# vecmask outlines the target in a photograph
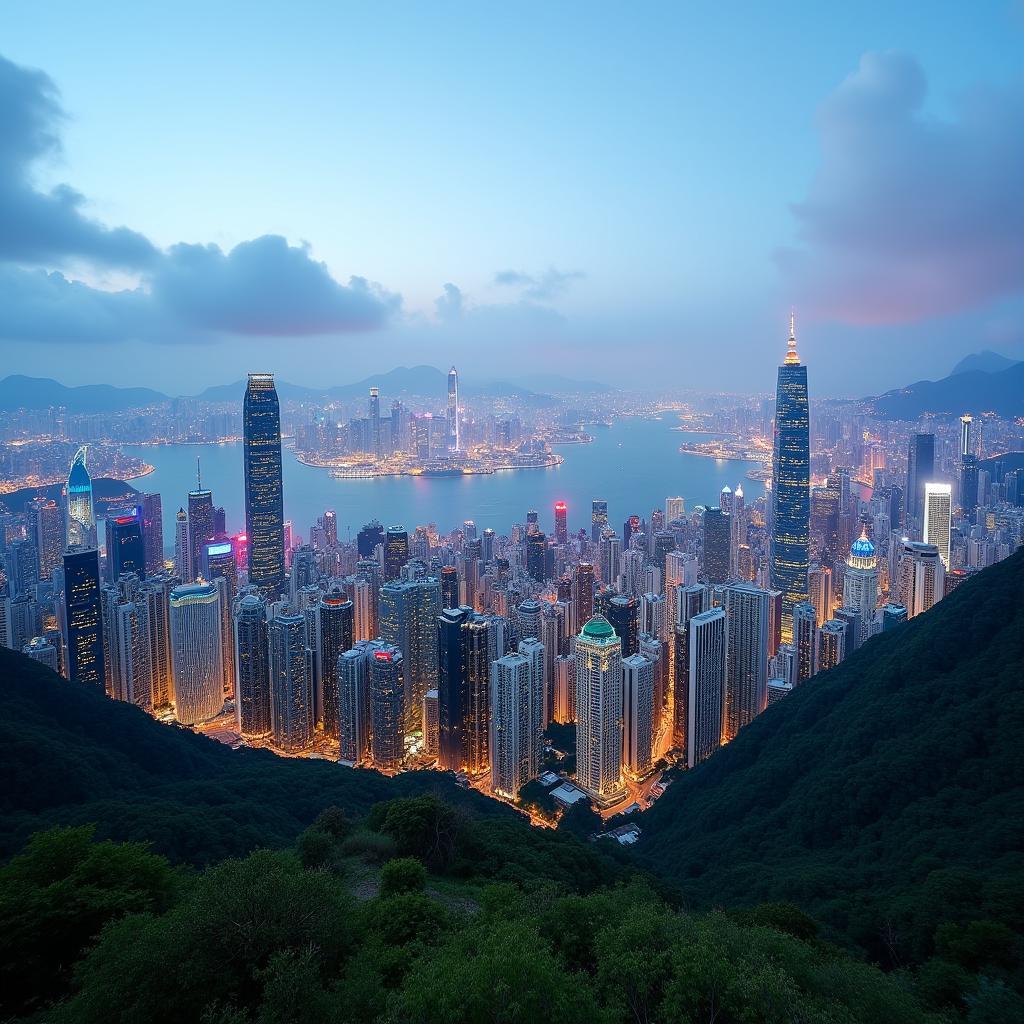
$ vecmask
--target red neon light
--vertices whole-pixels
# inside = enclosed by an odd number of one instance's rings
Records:
[[[375,656],[376,660],[381,661],[385,661],[390,662],[392,657],[390,653],[385,651],[376,651]]]

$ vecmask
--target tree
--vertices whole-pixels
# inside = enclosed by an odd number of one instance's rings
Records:
[[[421,892],[425,888],[427,876],[425,868],[420,861],[413,857],[395,858],[386,863],[381,870],[380,887],[380,896],[385,897],[408,893]]]

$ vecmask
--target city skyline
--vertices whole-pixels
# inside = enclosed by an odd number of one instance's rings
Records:
[[[71,6],[44,32],[28,7],[7,21],[0,90],[11,119],[1,201],[22,211],[2,253],[3,334],[12,370],[31,370],[30,344],[54,353],[69,384],[96,379],[87,345],[108,353],[106,380],[188,389],[199,353],[205,383],[221,383],[253,344],[280,379],[347,381],[373,370],[382,346],[408,365],[422,349],[445,349],[478,378],[489,368],[488,347],[510,345],[561,373],[642,386],[652,367],[677,352],[710,388],[751,388],[773,361],[761,326],[797,306],[821,395],[871,394],[943,372],[972,350],[991,348],[1021,357],[1019,261],[1000,259],[1007,246],[1018,250],[1020,154],[1002,142],[1020,115],[1014,45],[1024,28],[1016,8],[947,11],[942,24],[924,32],[912,8],[809,24],[796,5],[767,13],[751,5],[743,13],[752,31],[715,50],[724,27],[708,14],[655,5],[646,20],[593,11],[571,62],[559,42],[582,31],[566,13],[533,7],[530,19],[509,19],[499,36],[482,14],[459,16],[446,73],[414,44],[423,15],[410,5],[386,33],[395,51],[381,55],[376,14],[346,21],[340,32],[363,56],[340,67],[308,36],[306,58],[272,16],[249,16],[240,32],[227,5],[205,21],[211,39],[225,38],[218,70],[258,101],[267,85],[251,78],[256,54],[279,53],[277,96],[263,103],[258,133],[249,106],[212,87],[205,71],[185,82],[167,63],[175,44],[160,49],[130,21],[81,22]],[[522,104],[509,96],[488,60],[528,50],[538,74]],[[104,30],[129,41],[99,74],[84,72],[78,46]],[[439,204],[429,213],[387,166],[406,167],[413,153]],[[370,95],[355,86],[377,56],[392,84]],[[346,149],[326,141],[341,117],[363,145]],[[163,74],[181,83],[175,109],[153,92]],[[288,140],[265,160],[264,120]],[[302,96],[309,119],[281,121],[286,104]],[[797,31],[814,33],[814,44],[791,51],[784,45]],[[735,189],[737,170],[755,163],[763,172]],[[165,28],[186,54],[197,46],[170,24]],[[156,159],[140,165],[133,138],[143,139]],[[274,343],[300,344],[306,358],[295,360]],[[728,376],[711,352],[734,352]],[[188,162],[189,143],[217,156]],[[776,74],[778,52],[790,57],[786,75]],[[986,62],[965,58],[973,38]],[[491,148],[469,145],[470,125]],[[132,103],[119,84],[135,74]],[[135,361],[116,358],[128,345],[137,348]],[[617,351],[637,356],[612,367]],[[733,274],[745,281],[737,303]]]

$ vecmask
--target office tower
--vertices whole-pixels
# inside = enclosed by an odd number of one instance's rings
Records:
[[[555,682],[554,721],[560,724],[569,724],[575,722],[576,714],[575,689],[575,659],[571,654],[559,655],[555,658]]]
[[[622,706],[623,722],[622,741],[623,745],[622,760],[623,769],[637,779],[649,773],[653,765],[653,748],[655,707],[654,666],[646,657],[637,654],[622,658]]]
[[[338,695],[337,719],[338,723],[339,760],[354,764],[364,760],[369,750],[372,720],[369,681],[369,661],[378,645],[371,641],[359,641],[355,646],[339,655],[335,669],[335,688]]]
[[[67,506],[67,546],[96,547],[97,536],[91,477],[86,467],[87,446],[81,446],[73,458],[65,486]]]
[[[369,413],[371,436],[371,442],[375,459],[380,461],[383,456],[383,449],[382,445],[379,389],[372,386],[369,390]]]
[[[817,670],[817,610],[811,602],[800,602],[793,608],[793,642],[792,647],[795,655],[794,678],[789,681],[799,686],[815,675]]]
[[[668,666],[668,645],[655,636],[644,633],[639,634],[638,653],[651,663],[653,672],[653,685],[654,701],[652,717],[652,731],[655,736],[660,732],[663,712],[668,700],[669,680],[667,676]]]
[[[321,520],[327,545],[332,548],[336,547],[338,543],[337,524],[337,520],[336,511],[332,509],[326,509]]]
[[[907,608],[902,605],[893,603],[888,603],[881,608],[882,632],[893,628],[902,623],[907,621],[908,615]]]
[[[141,579],[145,576],[145,553],[142,530],[142,520],[141,509],[136,506],[128,509],[110,513],[105,520],[106,534],[106,556],[107,578],[111,583],[116,583],[121,576],[128,573],[133,573]]]
[[[424,704],[424,724],[423,751],[426,755],[436,757],[439,749],[439,692],[435,689],[427,692]]]
[[[285,554],[280,414],[278,398],[272,374],[249,374],[243,408],[244,465],[246,521],[249,555],[249,583],[257,586],[271,599],[278,597],[285,588]]]
[[[456,772],[470,769],[471,747],[474,772],[480,771],[479,750],[481,740],[486,751],[486,740],[478,733],[482,727],[486,733],[486,690],[488,649],[485,624],[475,622],[471,607],[463,607],[443,609],[437,620],[439,663],[438,679],[439,767]]]
[[[784,363],[778,370],[773,458],[771,535],[770,542],[770,582],[772,589],[782,591],[781,642],[792,643],[792,609],[795,604],[807,599],[807,578],[809,562],[810,498],[810,460],[807,370],[800,362],[796,347],[794,321],[791,317],[790,331]]]
[[[213,541],[202,544],[202,572],[205,580],[219,585],[222,580],[221,608],[222,628],[222,661],[224,677],[224,694],[229,697],[233,695],[235,682],[234,645],[232,634],[232,608],[238,588],[237,565],[233,545],[230,540]]]
[[[936,545],[946,571],[950,568],[951,507],[951,485],[941,483],[925,482],[925,491],[923,533],[923,543]]]
[[[623,527],[622,548],[623,552],[629,549],[634,535],[642,532],[641,521],[640,517],[634,514],[628,517],[625,521]]]
[[[592,508],[591,539],[592,543],[597,543],[608,525],[607,501],[598,499],[592,499]]]
[[[567,504],[563,501],[557,501],[554,506],[555,524],[554,535],[556,544],[563,545],[568,542],[567,511]]]
[[[722,511],[728,515],[731,515],[733,511],[733,493],[730,486],[726,485],[721,489],[720,496],[720,507]]]
[[[296,753],[307,749],[312,741],[315,727],[312,689],[307,652],[305,619],[303,615],[284,612],[271,619],[269,630],[271,706],[274,744],[285,753]]]
[[[615,596],[609,602],[607,612],[607,619],[621,643],[621,657],[626,658],[638,653],[639,617],[639,603],[635,597]]]
[[[338,679],[338,661],[340,656],[354,646],[354,603],[340,587],[333,587],[330,592],[321,597],[317,611],[318,618],[316,631],[319,647],[316,703],[325,736],[336,740],[340,738]]]
[[[154,710],[169,708],[174,702],[173,671],[169,611],[169,595],[178,580],[165,572],[145,579],[138,589],[135,599],[136,603],[145,605],[149,646],[149,659],[151,678],[152,705]]]
[[[977,460],[972,447],[971,431],[973,419],[968,413],[961,417],[960,468],[960,506],[963,513],[968,517],[973,516],[978,503],[978,471]]]
[[[56,673],[58,670],[58,653],[53,644],[41,636],[36,636],[21,648],[21,653],[33,660],[45,665]]]
[[[269,634],[267,600],[253,587],[236,600],[233,612],[233,625],[236,673],[235,699],[238,728],[244,739],[264,739],[272,734]]]
[[[668,556],[675,552],[676,544],[675,537],[669,531],[661,530],[654,533],[653,540],[652,560],[662,575],[663,580],[668,580]]]
[[[572,625],[572,630],[575,635],[581,630],[583,625],[593,616],[595,581],[594,566],[588,562],[580,562],[575,568],[573,575],[572,594],[572,602],[574,618]]]
[[[106,683],[98,553],[97,549],[72,545],[63,556],[64,586],[64,608],[63,623],[67,656],[67,676],[70,681],[94,686],[104,693]]]
[[[408,534],[404,526],[397,525],[387,528],[384,544],[384,554],[383,577],[386,582],[397,580],[401,574],[401,570],[409,560],[409,543]]]
[[[376,519],[363,526],[357,536],[357,551],[360,559],[370,559],[374,557],[374,552],[377,545],[383,545],[385,538],[384,528]]]
[[[375,641],[367,660],[371,715],[371,755],[374,765],[385,770],[394,770],[400,767],[404,756],[405,723],[408,717],[405,705],[406,684],[404,680],[402,651],[396,645]]]
[[[721,744],[724,730],[723,711],[725,706],[726,620],[725,609],[717,607],[694,616],[688,623],[688,679],[686,741],[685,745],[688,767],[692,767],[708,758]]]
[[[220,713],[224,704],[221,632],[220,596],[217,586],[211,583],[192,583],[174,587],[169,596],[173,676],[174,680],[176,718],[181,723],[191,725],[212,719]]]
[[[611,530],[605,530],[599,543],[599,561],[602,581],[608,586],[615,586],[619,575],[622,547],[619,539]]]
[[[117,585],[103,586],[104,610],[105,614],[104,633],[108,648],[108,691],[115,699],[134,704],[146,711],[153,711],[151,678],[149,627],[146,602],[137,600],[141,583],[135,574],[122,574]]]
[[[622,744],[622,645],[610,623],[602,616],[595,616],[585,624],[576,641],[576,648],[577,782],[599,803],[612,803],[622,792],[621,764]]]
[[[872,636],[878,597],[878,571],[874,545],[867,536],[866,526],[852,546],[844,574],[843,589],[843,603],[845,607],[856,609],[858,615],[859,635],[853,638],[852,649],[856,649]]]
[[[457,608],[462,603],[460,599],[460,584],[458,572],[455,566],[445,566],[440,569],[439,576],[441,591],[442,608]]]
[[[34,595],[35,588],[39,581],[40,570],[38,549],[33,542],[26,540],[18,540],[11,544],[8,554],[8,584],[13,596]]]
[[[629,596],[638,598],[644,591],[644,574],[647,562],[645,552],[635,548],[631,548],[623,552],[620,564],[619,587],[621,593]]]
[[[731,740],[765,708],[767,696],[767,680],[769,617],[770,596],[768,591],[744,583],[726,587],[724,593],[727,618],[725,740]]]
[[[54,570],[60,568],[62,555],[65,545],[65,530],[62,510],[55,500],[41,499],[33,503],[35,544],[38,552],[39,568],[39,579],[44,580],[52,579]]]
[[[710,583],[723,583],[729,579],[730,517],[719,507],[706,508],[702,516],[703,530],[703,551],[704,573]]]
[[[908,541],[904,541],[898,569],[898,578],[896,593],[900,603],[906,608],[909,619],[928,610],[944,596],[944,586],[945,568],[937,545]]]
[[[355,640],[376,639],[379,631],[379,613],[380,567],[376,561],[369,559],[357,561],[356,572],[351,585],[351,594],[355,607]]]
[[[447,427],[448,449],[452,452],[458,452],[462,451],[461,444],[459,409],[458,376],[456,368],[453,364],[448,374],[447,417],[446,423]]]
[[[489,621],[486,617],[472,614],[462,628],[466,650],[463,713],[464,767],[469,776],[483,775],[489,768],[490,682],[490,664]],[[438,687],[440,700],[440,680]]]
[[[183,581],[193,581],[199,573],[193,573],[189,540],[189,528],[187,514],[183,508],[179,508],[176,518],[175,527],[175,542],[174,565],[176,575]]]
[[[685,516],[685,501],[683,497],[668,497],[665,501],[665,517],[666,523],[682,520]]]
[[[539,638],[541,634],[541,619],[543,608],[540,602],[532,598],[528,598],[519,604],[516,610],[517,635],[521,638]]]
[[[822,626],[819,631],[818,660],[818,671],[826,671],[835,667],[844,660],[846,654],[847,624],[837,619],[831,619]]]
[[[544,745],[543,732],[549,720],[545,703],[545,676],[548,653],[543,643],[533,637],[519,641],[517,654],[526,658],[529,666],[530,689],[529,694],[529,722],[528,733],[520,745],[528,754],[528,770],[532,779],[540,774],[543,757]]]
[[[493,663],[493,711],[490,727],[490,786],[495,795],[514,800],[520,789],[539,774],[540,765],[537,753],[542,741],[532,709],[537,702],[541,682],[536,676],[536,659],[520,653],[509,653]]]
[[[546,581],[547,577],[546,569],[547,543],[546,535],[539,531],[528,534],[526,558],[528,575],[537,583],[542,583]]]
[[[669,626],[673,619],[673,614],[668,611],[665,595],[649,592],[641,595],[639,603],[639,632],[648,634],[657,638],[662,639],[667,638]]]
[[[310,545],[302,545],[293,550],[289,574],[289,595],[292,606],[298,604],[299,594],[303,589],[316,584],[320,575],[317,558],[317,550]]]
[[[7,635],[6,646],[18,652],[35,636],[40,634],[42,626],[41,607],[33,597],[25,592],[12,598],[3,598],[6,607],[5,616],[7,623]]]
[[[846,626],[845,637],[845,656],[852,654],[861,645],[862,623],[859,609],[844,606],[834,611],[834,620],[842,623]]]
[[[481,557],[485,565],[491,563],[494,559],[495,530],[489,528],[485,528],[482,534]]]
[[[422,729],[423,701],[427,690],[438,688],[438,634],[437,621],[441,611],[440,583],[436,578],[426,577],[421,579],[391,581],[380,588],[379,607],[379,639],[398,647],[403,654],[402,671],[405,688],[404,710],[406,731],[411,734]]]
[[[200,486],[188,492],[189,563],[194,579],[199,579],[202,573],[203,563],[202,559],[204,545],[214,540],[213,504],[212,491],[204,489]]]
[[[535,510],[529,510],[526,515],[526,520],[527,534],[528,536],[539,531],[539,513]]]
[[[814,605],[817,617],[817,623],[819,627],[831,617],[832,605],[832,569],[817,565],[812,565],[809,571],[808,584],[810,603]]]
[[[162,499],[160,493],[144,493],[141,500],[142,527],[146,576],[154,576],[163,571],[164,563]]]
[[[925,492],[925,484],[934,479],[935,471],[934,459],[935,435],[930,433],[917,433],[911,436],[908,458],[907,484],[905,497],[907,517],[916,529],[920,529],[924,512]]]

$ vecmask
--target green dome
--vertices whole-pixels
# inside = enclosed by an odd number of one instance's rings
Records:
[[[584,626],[582,630],[582,635],[595,639],[607,639],[615,635],[612,626],[605,617],[598,615],[594,615]]]

